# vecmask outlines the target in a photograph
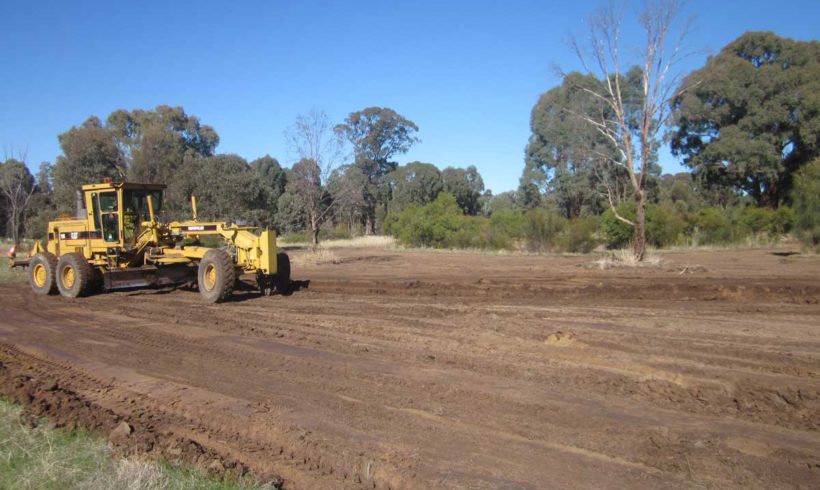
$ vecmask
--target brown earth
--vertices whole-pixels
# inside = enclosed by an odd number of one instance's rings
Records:
[[[340,252],[340,264],[293,268],[302,288],[288,296],[261,297],[244,292],[227,304],[205,305],[195,292],[180,290],[119,292],[75,300],[34,296],[25,285],[0,286],[0,392],[27,405],[30,414],[48,416],[58,425],[84,425],[108,435],[119,451],[194,462],[217,471],[252,474],[288,488],[820,488],[820,258],[770,249],[665,253],[665,264],[655,269],[589,269],[590,257],[497,256],[465,253],[416,253],[359,249]]]

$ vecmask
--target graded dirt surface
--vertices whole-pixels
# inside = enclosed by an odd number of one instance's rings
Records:
[[[196,292],[144,290],[103,294],[77,300],[36,296],[24,285],[0,286],[0,392],[27,405],[31,414],[47,415],[59,425],[80,424],[107,434],[121,451],[195,462],[216,471],[251,474],[289,488],[819,488],[820,479],[820,258],[783,253],[789,249],[701,251],[663,254],[665,264],[652,269],[590,269],[591,257],[539,257],[353,249],[338,251],[339,263],[293,269],[301,288],[288,296],[263,297],[243,292],[228,304],[204,305]]]

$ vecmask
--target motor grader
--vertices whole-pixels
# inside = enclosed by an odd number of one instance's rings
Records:
[[[77,218],[63,217],[49,223],[46,247],[37,240],[27,258],[18,258],[10,252],[13,267],[28,267],[30,287],[37,294],[61,294],[67,297],[81,297],[97,289],[109,290],[153,286],[187,285],[196,286],[206,302],[218,302],[227,299],[236,287],[245,284],[238,280],[243,273],[255,276],[256,286],[261,293],[267,295],[286,292],[290,284],[290,263],[287,254],[277,252],[275,231],[263,230],[258,235],[254,232],[257,228],[219,222],[204,222],[197,219],[196,198],[191,196],[192,220],[160,223],[158,217],[161,211],[164,185],[106,181],[98,184],[84,185],[78,195]],[[217,248],[204,247],[200,240],[208,236],[217,236],[224,246]]]

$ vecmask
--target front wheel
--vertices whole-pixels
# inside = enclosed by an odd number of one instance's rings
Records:
[[[228,297],[232,292],[235,284],[236,276],[233,261],[231,257],[226,251],[218,249],[212,249],[205,253],[199,264],[198,271],[198,287],[201,295],[207,302],[214,303],[222,301]]]
[[[43,295],[58,293],[58,286],[55,277],[57,271],[58,261],[56,256],[48,252],[42,252],[35,255],[31,260],[29,264],[29,282],[32,289],[35,293]]]

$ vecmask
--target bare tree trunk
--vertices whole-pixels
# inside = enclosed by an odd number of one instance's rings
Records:
[[[12,235],[13,241],[15,246],[19,245],[20,241],[20,221],[19,216],[21,210],[16,208],[12,208],[11,213],[10,222],[12,229]]]
[[[311,234],[311,240],[313,248],[318,247],[319,243],[319,236],[321,225],[321,219],[316,210],[312,209],[309,212],[309,227]]]
[[[319,238],[320,228],[317,226],[312,226],[312,243],[315,249],[319,244]]]
[[[645,218],[645,199],[642,191],[635,192],[636,212],[636,216],[634,221],[633,240],[633,249],[636,259],[640,261],[644,260],[646,249]]]

